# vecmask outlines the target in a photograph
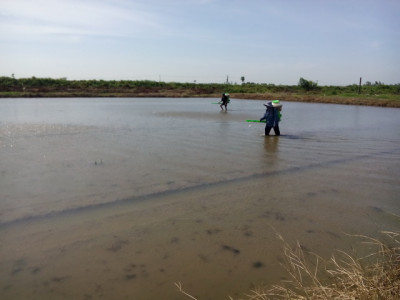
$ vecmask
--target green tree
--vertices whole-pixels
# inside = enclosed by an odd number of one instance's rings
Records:
[[[298,84],[301,87],[306,91],[314,90],[317,89],[317,83],[310,80],[307,80],[301,77]]]

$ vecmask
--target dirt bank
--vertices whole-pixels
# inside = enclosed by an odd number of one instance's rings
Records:
[[[220,93],[214,90],[187,88],[172,89],[164,88],[147,88],[125,89],[77,89],[59,90],[43,88],[33,88],[22,91],[4,92],[0,92],[0,98],[53,98],[88,97],[141,97],[150,98],[154,97],[161,98],[215,98],[220,99]],[[358,96],[354,97],[346,96],[328,96],[321,94],[275,93],[230,93],[232,99],[265,100],[278,99],[286,101],[339,104],[352,105],[379,106],[382,107],[400,107],[400,99],[380,97],[376,95],[372,96]]]
[[[278,99],[284,101],[300,102],[319,103],[341,104],[348,105],[362,105],[369,106],[392,107],[400,107],[400,101],[396,100],[379,98],[363,98],[334,96],[314,95],[309,95],[287,94],[256,94],[231,94],[231,98],[250,99],[261,100]]]

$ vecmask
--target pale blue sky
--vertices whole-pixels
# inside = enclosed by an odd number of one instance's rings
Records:
[[[320,85],[345,85],[358,83],[360,77],[365,81],[379,81],[389,84],[400,83],[400,0],[394,0],[130,0],[0,0],[0,76],[31,77],[44,77],[76,79],[133,80],[153,80],[185,82],[208,82],[223,83],[229,75],[229,81],[240,83],[241,75],[249,82],[297,85],[300,77],[315,81]]]

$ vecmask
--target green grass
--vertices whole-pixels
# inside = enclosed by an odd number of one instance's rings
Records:
[[[17,79],[9,77],[0,77],[0,97],[88,97],[146,97],[146,95],[160,97],[219,97],[223,91],[231,94],[231,98],[260,99],[281,99],[287,101],[321,102],[350,104],[354,103],[360,105],[375,105],[400,107],[400,84],[392,85],[386,85],[381,83],[362,85],[359,93],[359,85],[337,86],[318,86],[314,83],[306,89],[300,85],[279,85],[264,83],[222,84],[218,83],[198,84],[194,83],[164,82],[145,80],[134,81],[124,80],[119,81],[91,80],[75,80],[44,78],[25,78]]]

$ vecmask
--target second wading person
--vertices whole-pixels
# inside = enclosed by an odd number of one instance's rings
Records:
[[[223,111],[223,106],[225,107],[225,111],[227,111],[227,105],[230,101],[230,95],[227,93],[223,93],[220,101],[221,104],[220,105],[221,110]]]

